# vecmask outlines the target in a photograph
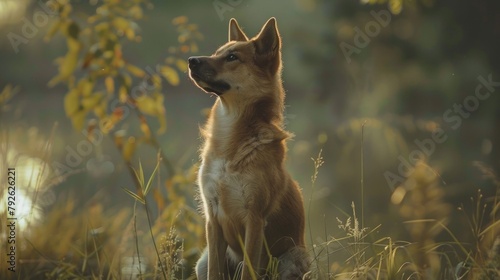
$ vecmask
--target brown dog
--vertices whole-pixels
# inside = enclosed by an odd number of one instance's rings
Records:
[[[284,93],[281,78],[281,39],[278,32],[275,19],[271,17],[256,37],[248,39],[233,18],[229,22],[229,42],[218,49],[213,56],[189,57],[190,78],[204,91],[217,95],[217,99],[211,110],[207,124],[202,131],[205,141],[201,156],[202,161],[198,179],[206,222],[207,248],[196,265],[196,274],[199,279],[231,279],[242,263],[241,279],[259,279],[264,277],[270,257],[279,259],[278,270],[281,279],[300,279],[308,269],[310,261],[305,248],[304,235],[304,208],[300,189],[285,170],[286,139],[290,136],[283,128]]]

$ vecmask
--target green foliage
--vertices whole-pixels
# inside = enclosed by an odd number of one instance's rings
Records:
[[[152,132],[145,115],[155,117],[159,124],[158,133],[164,133],[167,127],[164,104],[163,80],[174,86],[179,85],[179,73],[187,70],[185,59],[178,56],[197,51],[197,43],[202,37],[195,24],[190,24],[186,16],[182,16],[174,19],[172,23],[178,33],[179,46],[168,48],[168,56],[163,63],[143,70],[132,62],[122,50],[128,44],[141,42],[139,22],[144,19],[144,9],[153,5],[147,0],[104,0],[97,3],[94,14],[87,15],[83,20],[70,1],[53,1],[58,11],[58,17],[50,28],[45,38],[48,42],[57,34],[61,34],[66,39],[67,51],[65,55],[54,60],[59,67],[59,73],[47,83],[51,87],[63,82],[68,88],[64,102],[64,108],[75,129],[79,131],[85,128],[91,132],[96,129],[109,134],[123,119],[127,118],[130,111],[134,111],[139,119],[142,136],[128,139],[125,147],[121,147],[126,161],[130,161],[137,142],[152,142]],[[118,146],[121,139],[115,139]],[[87,121],[89,117],[98,119]]]
[[[110,0],[100,1],[95,7],[95,13],[81,19],[81,14],[75,12],[71,1],[52,1],[59,12],[59,16],[54,22],[45,39],[49,40],[58,32],[66,38],[67,53],[55,61],[59,66],[59,73],[49,81],[48,86],[54,86],[62,82],[69,88],[64,98],[64,109],[74,128],[79,131],[85,129],[90,141],[98,131],[108,135],[114,131],[113,138],[115,145],[120,151],[125,162],[129,166],[139,143],[149,144],[159,151],[160,146],[152,129],[147,116],[151,116],[157,119],[159,126],[156,133],[165,133],[167,126],[164,103],[163,80],[174,86],[179,84],[179,73],[187,70],[185,59],[181,59],[179,55],[197,51],[197,42],[203,38],[195,24],[191,24],[185,16],[176,17],[172,23],[176,27],[178,46],[169,48],[164,63],[142,69],[127,58],[125,50],[128,44],[141,42],[138,22],[144,18],[144,9],[153,5],[147,0],[128,0],[122,1]],[[142,135],[133,136],[127,131],[131,126],[116,127],[132,113],[137,117]],[[166,156],[162,154],[163,162],[172,176],[175,170]]]

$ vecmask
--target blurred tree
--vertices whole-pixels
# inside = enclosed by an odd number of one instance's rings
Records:
[[[65,0],[51,1],[51,7],[57,11],[58,17],[52,24],[45,38],[48,42],[58,32],[66,38],[67,51],[65,55],[55,60],[59,67],[59,73],[47,83],[51,87],[63,82],[68,88],[65,98],[64,108],[75,129],[83,132],[92,140],[97,129],[105,134],[114,133],[114,142],[121,151],[125,161],[129,164],[138,143],[147,143],[158,149],[160,148],[146,116],[155,117],[160,125],[157,133],[165,133],[166,123],[162,83],[163,79],[173,86],[179,85],[179,72],[185,72],[188,64],[177,55],[197,51],[197,41],[203,38],[196,24],[190,24],[185,16],[176,17],[172,22],[178,33],[179,46],[168,48],[169,55],[162,64],[142,69],[130,61],[123,52],[124,46],[130,42],[141,42],[139,22],[144,16],[144,9],[153,7],[149,0],[105,0],[91,4],[95,9],[95,13],[87,16],[83,19],[75,13],[72,2]],[[127,131],[117,129],[117,125],[132,113],[136,115],[142,135],[126,137]],[[164,154],[163,159],[171,177],[174,171]]]
[[[180,82],[179,73],[187,71],[187,62],[179,57],[198,50],[197,42],[203,38],[196,24],[191,24],[186,16],[173,18],[172,23],[176,30],[178,46],[172,46],[167,49],[168,55],[162,63],[142,68],[133,63],[124,50],[127,44],[141,42],[139,22],[144,18],[144,9],[153,7],[149,0],[114,0],[92,1],[86,5],[95,8],[95,13],[82,16],[81,8],[77,14],[77,4],[68,0],[50,0],[50,6],[56,10],[58,15],[44,39],[49,42],[56,34],[61,34],[66,40],[67,50],[65,55],[54,60],[58,66],[58,74],[48,82],[49,88],[63,83],[68,89],[64,99],[65,113],[77,131],[81,131],[91,141],[99,134],[109,135],[120,152],[131,176],[135,183],[137,195],[129,191],[135,197],[140,197],[144,203],[147,201],[143,175],[139,178],[132,164],[137,145],[141,143],[153,146],[160,154],[158,158],[168,170],[165,188],[153,188],[152,193],[157,215],[154,222],[149,221],[149,206],[145,207],[153,240],[165,240],[159,245],[163,248],[173,240],[164,238],[166,232],[172,232],[174,225],[177,232],[183,234],[183,248],[187,251],[183,258],[193,261],[203,240],[198,237],[202,234],[202,223],[197,212],[184,197],[194,197],[193,188],[186,188],[195,181],[196,165],[184,172],[178,172],[161,150],[155,135],[165,133],[167,127],[165,114],[163,86],[164,81],[173,86],[177,86]],[[148,117],[153,117],[157,120],[159,128],[154,131]],[[138,124],[139,135],[130,135],[134,124]],[[156,256],[169,267],[165,257]],[[148,254],[137,247],[137,254]],[[181,187],[186,193],[180,194]],[[166,190],[168,197],[163,196]]]

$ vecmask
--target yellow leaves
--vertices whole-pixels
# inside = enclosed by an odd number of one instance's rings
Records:
[[[18,92],[19,88],[17,87],[13,87],[13,86],[9,84],[7,85],[6,85],[0,94],[0,111],[5,108],[7,104],[10,99]]]
[[[126,162],[130,162],[134,153],[135,152],[137,143],[134,137],[130,136],[131,137],[128,137],[126,142],[124,143],[122,151],[122,155],[124,159]]]
[[[115,144],[121,152],[123,158],[127,164],[130,164],[132,160],[139,143],[143,142],[143,139],[137,138],[133,136],[126,136],[127,132],[124,130],[118,130],[114,135],[114,140]],[[145,177],[141,176],[142,172],[141,168],[138,170],[134,170],[135,175],[139,175],[137,178],[141,185],[145,184],[144,183],[144,178]]]
[[[106,104],[103,100],[103,93],[95,93],[93,94],[89,93],[93,87],[93,82],[87,79],[83,79],[79,81],[77,86],[69,91],[65,96],[64,101],[64,109],[67,116],[71,119],[73,126],[76,130],[81,130],[84,126],[86,116],[90,111],[94,110],[99,117],[105,117]]]
[[[163,66],[160,68],[160,72],[162,75],[171,85],[176,86],[178,85],[180,81],[177,71],[172,68],[173,67],[167,66]]]
[[[95,93],[92,95],[87,97],[83,97],[81,101],[81,103],[83,107],[84,110],[89,111],[94,109],[101,101],[103,97],[103,94],[101,93]]]
[[[125,67],[129,73],[130,73],[135,76],[139,78],[143,78],[145,75],[145,71],[140,68],[134,65],[130,64],[126,64]]]
[[[76,86],[76,89],[79,91],[82,96],[87,97],[91,95],[94,88],[94,84],[95,84],[93,80],[85,78],[84,78],[80,80]]]
[[[179,34],[177,40],[181,46],[175,47],[170,47],[168,50],[169,53],[174,54],[193,52],[198,52],[198,47],[196,43],[198,40],[202,40],[203,36],[198,30],[198,26],[195,24],[189,24],[187,16],[180,16],[172,20],[173,25],[175,25],[178,33]]]
[[[161,77],[157,74],[152,74],[148,82],[152,82],[153,83],[153,87],[157,90],[161,90],[162,86],[162,81]]]
[[[190,51],[190,46],[188,45],[181,45],[180,48],[181,53],[186,53]]]
[[[106,117],[107,105],[106,99],[103,98],[100,103],[96,106],[94,108],[94,114],[101,119],[103,119]]]
[[[111,94],[114,93],[115,89],[114,85],[114,81],[112,77],[110,76],[109,76],[105,78],[105,85],[107,93]]]
[[[146,114],[155,116],[156,114],[157,116],[157,105],[155,99],[150,96],[144,95],[142,95],[136,99],[136,104],[140,111]]]
[[[188,67],[187,62],[183,59],[180,59],[176,60],[176,65],[179,70],[179,71],[183,72],[187,71]]]
[[[139,110],[145,114],[149,115],[154,116],[158,119],[160,126],[157,133],[161,134],[165,132],[167,125],[165,115],[165,109],[163,104],[164,98],[161,93],[156,93],[152,95],[142,95],[136,99],[136,104]],[[147,138],[149,134],[149,127],[146,131],[141,125],[141,129]]]
[[[134,40],[135,38],[135,28],[137,28],[137,24],[129,20],[122,17],[115,17],[112,23],[114,27],[118,30],[118,35],[123,35],[124,33],[126,37],[130,40]]]
[[[124,130],[119,130],[114,133],[114,139],[113,137],[114,143],[118,149],[122,150],[124,145],[124,137],[126,133],[126,131]]]
[[[158,120],[160,125],[159,129],[157,131],[158,134],[162,134],[166,132],[167,124],[166,118],[165,117],[163,112],[163,115],[159,116],[158,115]]]
[[[96,15],[100,16],[105,17],[109,16],[110,11],[109,7],[110,9],[109,5],[102,5],[96,9]]]
[[[72,117],[73,115],[79,111],[80,105],[79,91],[75,89],[74,89],[67,93],[64,99],[64,107],[66,114],[68,117]]]
[[[127,74],[122,74],[118,76],[120,82],[128,89],[131,87],[132,83],[132,78]]]
[[[116,124],[122,120],[124,116],[124,113],[123,108],[119,107],[115,109],[114,110],[111,115],[103,119],[102,118],[101,127],[102,131],[107,134],[110,130],[114,128]]]
[[[101,36],[109,32],[109,30],[110,24],[107,22],[101,22],[94,27],[95,33],[97,33],[97,35],[101,35]]]
[[[167,65],[157,66],[157,71],[159,71],[161,75],[165,78],[167,82],[173,86],[175,86],[179,85],[180,81],[179,75],[177,70],[173,68],[176,67],[179,71],[183,72],[187,71],[187,66],[188,68],[186,61],[183,59],[178,59],[173,56],[170,56],[165,59],[165,61]]]
[[[128,20],[122,17],[115,17],[112,23],[115,28],[121,31],[123,31],[129,28],[130,24]]]
[[[75,54],[76,57],[79,52],[80,52],[82,45],[80,41],[76,39],[70,38],[68,38],[67,41],[68,53]]]
[[[111,65],[115,68],[119,68],[123,67],[125,63],[123,59],[123,55],[120,44],[116,44],[114,50],[114,55],[112,59]]]
[[[83,110],[79,110],[75,112],[74,112],[72,116],[70,118],[73,126],[77,131],[81,131],[84,127],[86,115],[87,113]]]
[[[125,34],[128,39],[130,40],[134,40],[135,36],[135,32],[133,28],[129,28],[125,30]]]
[[[162,115],[164,112],[163,101],[163,97],[164,96],[159,93],[158,93],[151,96],[147,95],[143,95],[137,98],[136,101],[137,106],[141,112],[142,112],[149,115],[154,116]]]
[[[129,15],[133,18],[137,20],[143,18],[143,12],[142,8],[138,5],[133,5],[128,11]]]
[[[70,119],[73,126],[76,130],[82,130],[85,123],[85,117],[87,113],[83,106],[80,102],[80,97],[81,93],[77,88],[73,88],[64,98],[64,110],[66,114]]]
[[[151,131],[147,122],[146,118],[143,116],[141,116],[140,119],[140,128],[146,138],[147,139],[151,139]]]
[[[128,98],[127,88],[126,87],[122,85],[118,91],[118,99],[119,99],[121,103],[123,103],[127,102]]]
[[[396,15],[400,13],[401,13],[403,6],[403,0],[389,0],[389,1],[388,5],[390,12]]]
[[[80,49],[81,51],[81,43],[77,40],[72,38],[68,38],[67,41],[68,51],[64,58],[57,60],[59,67],[59,74],[53,78],[48,82],[48,87],[52,87],[62,81],[68,81],[72,75],[77,65]]]
[[[153,138],[152,126],[147,123],[149,116],[156,118],[159,124],[158,133],[165,133],[167,125],[163,94],[160,92],[165,81],[174,87],[180,84],[180,73],[188,70],[187,60],[179,58],[182,54],[197,50],[197,42],[202,36],[196,24],[191,24],[186,16],[176,17],[171,21],[178,35],[179,44],[172,48],[168,62],[152,67],[141,68],[129,62],[121,51],[126,48],[124,37],[137,42],[139,27],[135,21],[144,17],[144,9],[147,5],[147,1],[139,0],[116,0],[96,1],[94,13],[89,14],[84,21],[75,19],[76,13],[72,8],[70,0],[53,0],[60,15],[54,19],[45,37],[46,41],[51,40],[56,33],[65,37],[67,45],[67,52],[55,61],[59,72],[47,83],[51,87],[63,82],[69,89],[64,98],[64,110],[77,130],[83,129],[87,117],[92,119],[91,113],[98,117],[99,125],[95,124],[104,133],[108,133],[115,128],[124,117],[124,111],[132,112],[136,109],[145,115],[139,114],[139,128],[144,137],[124,139],[121,143],[125,158],[130,159],[137,143]],[[121,107],[109,113],[109,104],[113,104],[118,99]],[[82,71],[76,70],[80,67]]]
[[[191,52],[195,53],[198,52],[198,47],[196,43],[191,43],[190,46]]]
[[[178,42],[180,43],[184,43],[186,42],[188,38],[188,34],[182,34],[178,36]]]
[[[119,99],[121,103],[126,103],[128,99],[127,87],[126,89],[126,87],[122,85],[119,90]]]
[[[172,20],[172,24],[175,25],[179,25],[186,24],[188,22],[188,18],[185,16],[179,16],[177,17]]]
[[[68,18],[72,10],[72,7],[68,0],[56,0],[58,1],[53,1],[59,4],[60,6],[58,10],[59,10],[59,14],[58,14],[60,18]]]

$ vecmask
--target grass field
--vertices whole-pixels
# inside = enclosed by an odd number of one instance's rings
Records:
[[[3,170],[15,166],[17,185],[16,194],[17,204],[15,236],[10,236],[2,225],[2,244],[7,244],[7,240],[15,239],[15,273],[9,270],[9,256],[2,252],[1,279],[192,279],[192,268],[204,245],[203,222],[192,199],[195,195],[194,185],[196,166],[181,172],[165,181],[160,171],[161,160],[158,156],[156,167],[151,174],[146,174],[140,162],[132,169],[140,189],[124,188],[130,199],[127,207],[107,207],[105,198],[97,194],[90,201],[82,201],[70,191],[53,192],[49,190],[65,179],[50,176],[49,168],[46,163],[50,157],[50,139],[40,139],[30,144],[37,145],[38,158],[13,152],[15,134],[3,133],[0,145],[2,157],[1,164]],[[310,254],[315,257],[306,279],[499,279],[500,241],[496,234],[499,223],[495,216],[500,204],[496,197],[483,197],[480,191],[459,209],[454,209],[444,201],[445,194],[441,187],[438,174],[424,162],[419,162],[404,184],[395,189],[391,198],[396,210],[392,214],[404,220],[399,226],[410,239],[401,241],[397,236],[381,236],[379,232],[384,224],[367,226],[367,214],[363,213],[362,206],[352,203],[351,209],[341,209],[345,214],[335,220],[339,230],[335,232],[326,232],[321,236],[313,236],[309,226],[308,234]],[[453,211],[461,212],[468,222],[460,230],[472,232],[470,240],[458,240],[454,231],[447,227]],[[309,188],[313,191],[324,160],[321,153],[310,163],[314,168]],[[499,180],[487,166],[477,163],[477,168],[500,188]],[[8,193],[3,192],[0,216],[3,226],[9,217],[5,207]],[[311,206],[310,199],[305,197],[307,213]],[[308,217],[308,222],[331,215],[325,213],[324,217]],[[4,171],[0,180],[7,181]],[[22,190],[21,185],[30,187]]]

